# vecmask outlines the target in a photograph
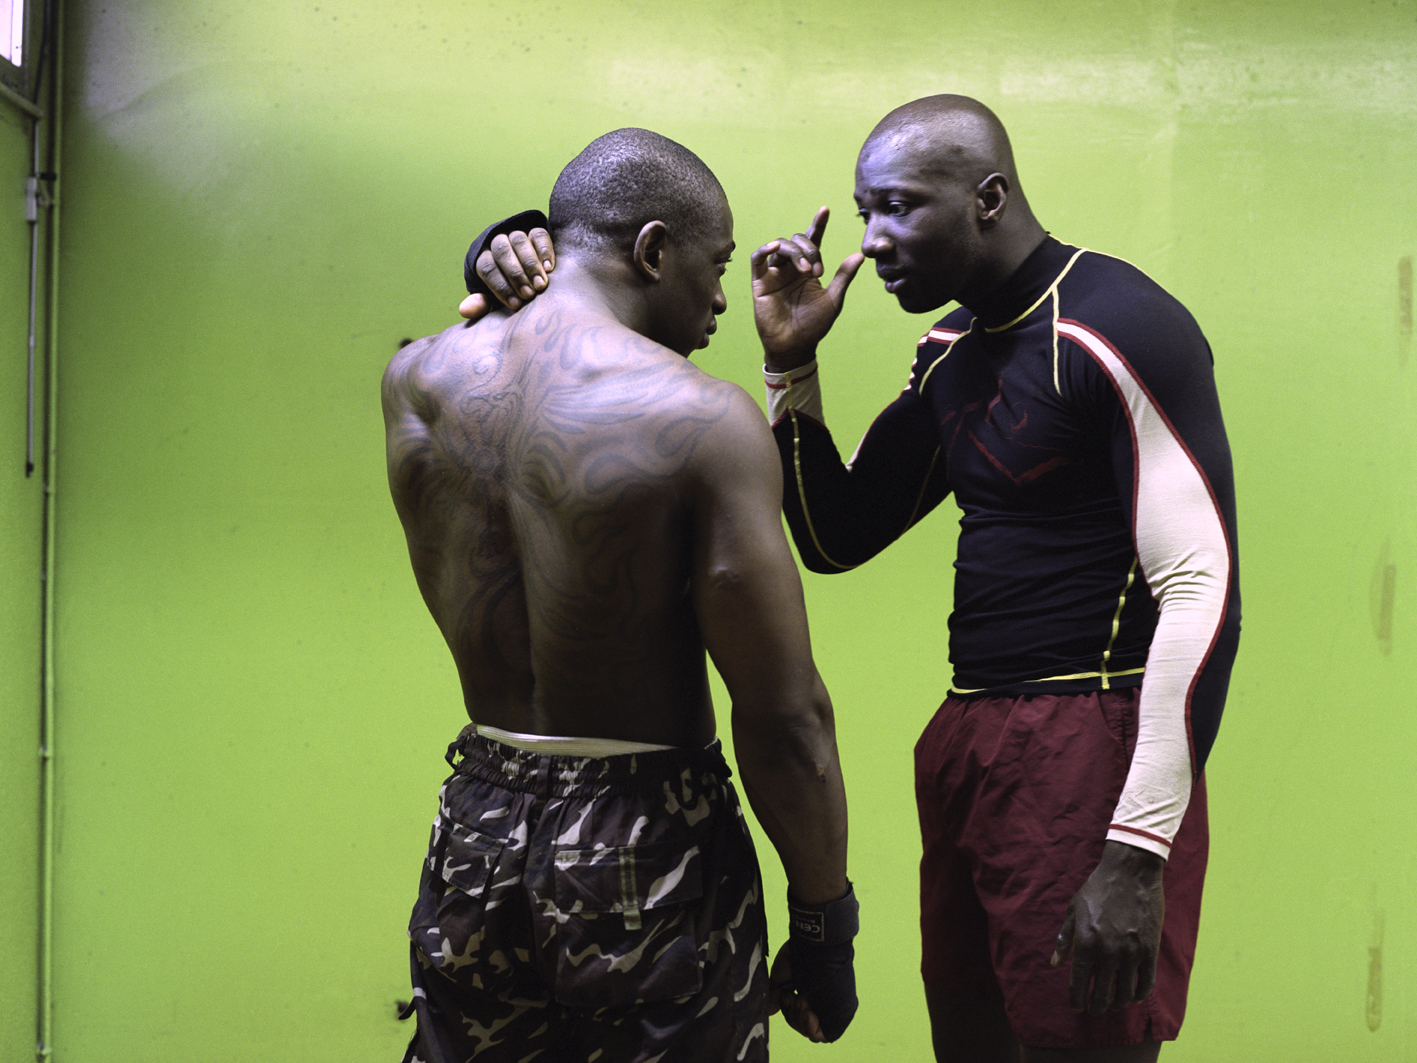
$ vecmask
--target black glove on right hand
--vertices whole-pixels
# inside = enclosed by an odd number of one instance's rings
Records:
[[[836,1041],[845,1031],[858,1008],[854,971],[854,948],[852,941],[859,928],[859,906],[850,882],[843,898],[819,907],[806,907],[795,902],[789,892],[789,956],[793,989],[804,998],[821,1023],[822,1032],[828,1042]]]

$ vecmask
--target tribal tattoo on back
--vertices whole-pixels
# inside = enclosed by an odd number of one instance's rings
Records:
[[[657,704],[701,694],[704,655],[689,595],[693,517],[703,439],[725,420],[734,387],[707,375],[676,354],[628,330],[541,303],[508,318],[497,314],[473,327],[461,325],[403,348],[386,372],[383,391],[390,483],[421,592],[457,661],[469,710],[523,709],[562,700]]]

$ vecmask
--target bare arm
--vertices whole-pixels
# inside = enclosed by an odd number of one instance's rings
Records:
[[[847,815],[831,702],[812,659],[801,583],[778,516],[783,481],[769,429],[753,402],[735,387],[732,409],[703,455],[696,502],[693,590],[697,615],[706,646],[732,697],[732,724],[739,769],[749,801],[782,862],[789,882],[789,937],[772,966],[772,1011],[780,1009],[791,1026],[812,1041],[834,1041],[846,1030],[857,1008],[853,965],[857,905],[846,876]]]
[[[831,702],[812,659],[801,582],[780,522],[781,473],[772,436],[758,408],[744,393],[737,392],[733,409],[699,465],[692,591],[704,642],[731,695],[734,744],[745,791],[758,818],[783,863],[793,897],[805,904],[821,904],[846,893],[847,814]]]

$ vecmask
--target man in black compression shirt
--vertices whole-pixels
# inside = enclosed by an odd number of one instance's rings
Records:
[[[913,102],[889,114],[868,137],[857,166],[856,201],[866,227],[861,249],[904,310],[917,313],[961,303],[921,339],[906,389],[874,422],[849,465],[843,465],[823,421],[815,354],[863,257],[850,256],[825,288],[818,249],[827,214],[820,211],[807,234],[767,244],[753,255],[755,315],[765,349],[769,407],[786,474],[785,509],[804,563],[818,572],[840,572],[868,560],[954,491],[962,513],[951,629],[952,691],[917,746],[917,788],[925,853],[922,862],[923,969],[938,1059],[982,1059],[1049,1058],[1151,1059],[1180,1028],[1207,852],[1202,766],[1217,728],[1240,626],[1231,469],[1207,343],[1186,309],[1133,266],[1049,238],[1022,195],[1006,133],[991,111],[971,99],[943,95]],[[1070,978],[1054,968],[1071,955]]]
[[[1024,200],[1004,128],[986,107],[964,97],[940,96],[899,107],[872,131],[858,161],[856,199],[866,227],[861,254],[848,257],[826,287],[818,248],[828,217],[821,210],[806,234],[766,244],[753,255],[755,318],[765,347],[769,411],[784,464],[786,513],[804,563],[818,572],[844,572],[875,555],[953,492],[963,511],[951,632],[952,691],[917,745],[917,788],[922,830],[922,966],[938,1060],[1150,1060],[1179,1029],[1194,946],[1207,847],[1202,767],[1217,728],[1239,629],[1233,487],[1207,344],[1186,309],[1132,266],[1049,238]],[[904,309],[915,314],[961,303],[920,340],[907,388],[875,421],[849,464],[843,464],[823,418],[815,351],[840,311],[845,290],[867,256]],[[500,260],[525,298],[545,279],[546,251],[515,235],[497,243]],[[506,281],[488,269],[494,290],[510,294]]]

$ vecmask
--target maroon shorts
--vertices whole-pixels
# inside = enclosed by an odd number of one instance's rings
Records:
[[[1136,741],[1138,688],[1095,693],[945,700],[916,745],[916,789],[923,844],[921,871],[922,974],[926,985],[950,995],[1003,996],[1008,1019],[1019,1041],[1029,1047],[1062,1049],[1120,1046],[1175,1038],[1181,1026],[1196,941],[1208,844],[1204,780],[1198,779],[1164,871],[1165,912],[1155,991],[1147,1000],[1098,1016],[1074,1012],[1069,1005],[1070,964],[1050,967],[1049,961],[1070,901],[1098,863]]]

